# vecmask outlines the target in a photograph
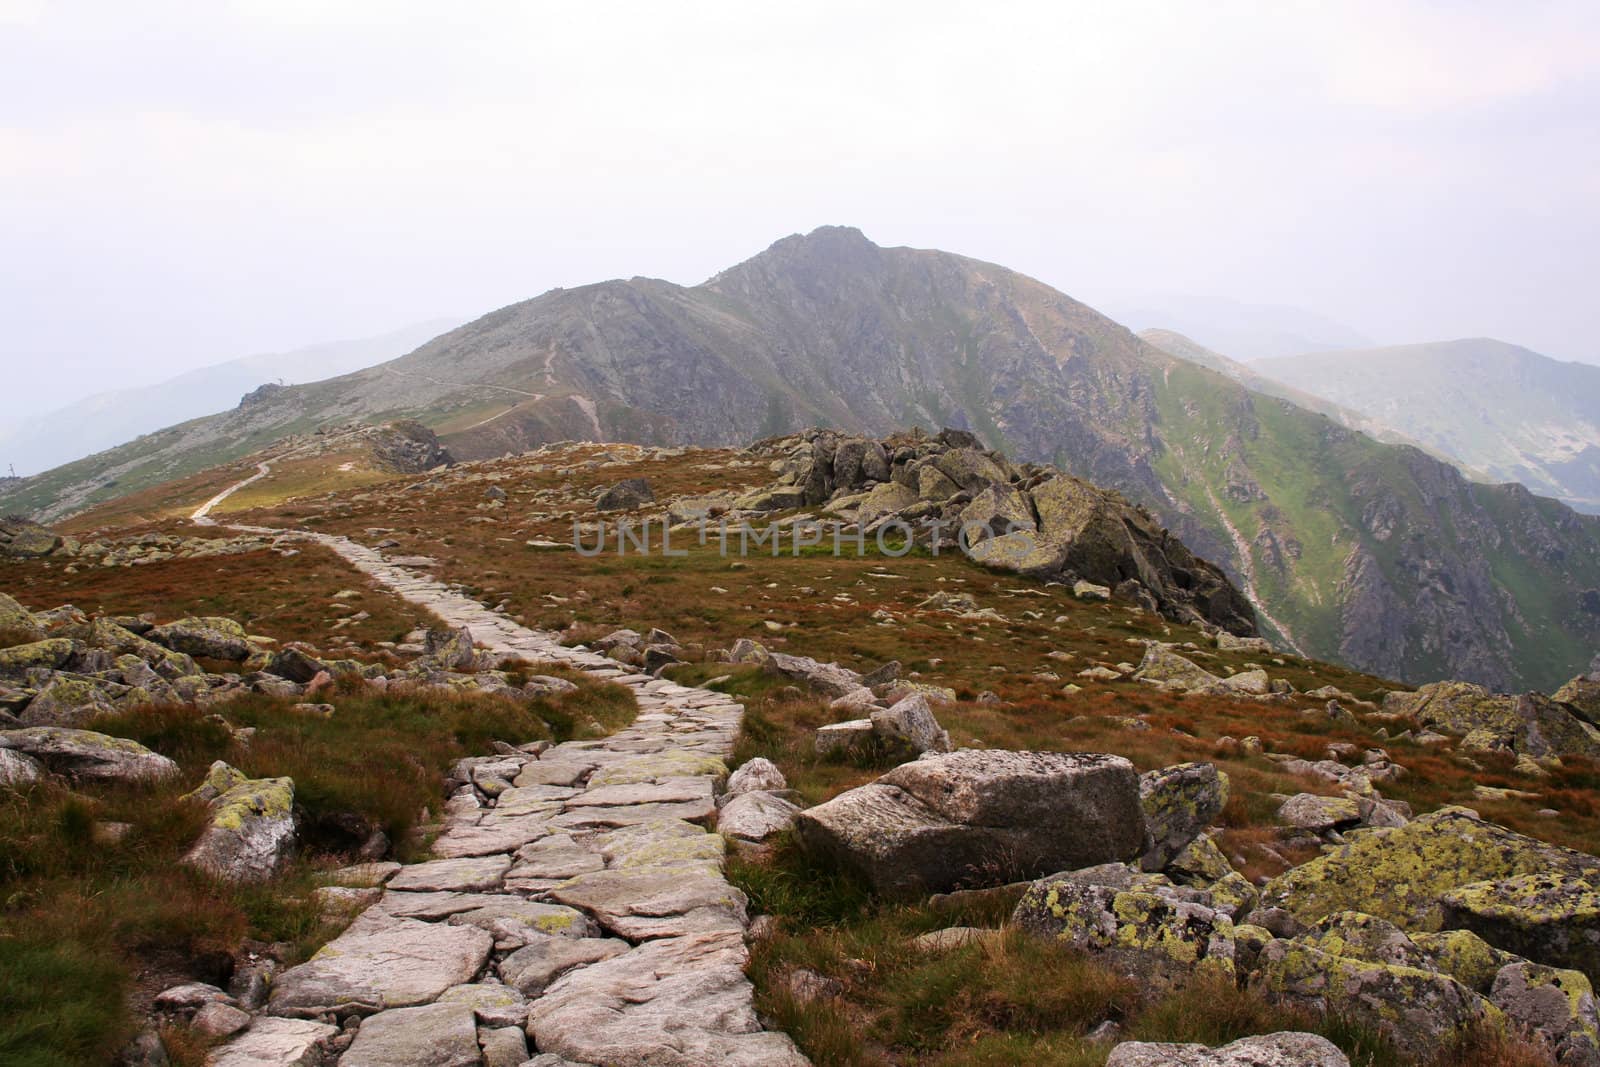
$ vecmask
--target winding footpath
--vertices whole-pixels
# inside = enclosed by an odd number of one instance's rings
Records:
[[[635,723],[608,738],[521,749],[466,762],[458,771],[476,782],[450,798],[431,861],[411,865],[371,864],[343,872],[342,898],[366,907],[342,936],[274,980],[265,1011],[243,1035],[213,1052],[212,1067],[316,1063],[324,1048],[337,1050],[340,1067],[561,1067],[580,1063],[616,1067],[807,1067],[809,1062],[786,1035],[762,1030],[746,974],[747,898],[724,877],[724,840],[709,830],[744,709],[725,695],[640,674],[591,651],[563,646],[554,634],[525,627],[343,536],[234,525],[237,529],[321,542],[385,587],[470,633],[493,653],[562,664],[632,689],[639,705]],[[191,519],[210,526],[209,512],[235,490],[271,473],[264,463],[256,474],[205,503]]]

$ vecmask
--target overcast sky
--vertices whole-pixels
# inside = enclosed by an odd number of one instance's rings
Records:
[[[148,381],[236,356],[377,333],[438,315],[470,317],[554,287],[640,273],[693,284],[784,236],[830,222],[857,225],[878,242],[955,250],[1023,270],[1091,304],[1126,305],[1156,291],[1305,307],[1388,343],[1480,335],[1502,337],[1557,357],[1600,362],[1600,4],[861,3],[412,3],[272,0],[170,4],[0,0],[0,358],[8,385],[3,404],[52,407],[97,388]]]

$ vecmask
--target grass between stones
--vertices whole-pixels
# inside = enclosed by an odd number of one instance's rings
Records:
[[[629,689],[542,665],[538,672],[561,674],[581,685],[576,693],[528,701],[452,693],[376,693],[345,685],[325,699],[337,707],[329,719],[295,711],[290,701],[251,695],[201,711],[190,707],[144,707],[95,723],[102,730],[139,741],[177,760],[183,772],[172,781],[146,788],[47,781],[20,792],[0,792],[0,1063],[43,1066],[106,1062],[131,1034],[132,1022],[162,988],[192,979],[225,984],[227,962],[244,939],[291,944],[290,955],[300,957],[336,934],[340,923],[321,916],[309,896],[320,870],[343,863],[373,828],[387,833],[403,859],[425,848],[421,814],[443,808],[442,775],[461,756],[487,754],[496,739],[514,743],[608,732],[632,720],[636,707]],[[205,806],[183,798],[215,759],[224,759],[253,777],[288,776],[295,779],[303,852],[278,879],[250,887],[216,882],[178,862],[207,822]],[[256,727],[249,745],[238,744],[230,727]],[[119,839],[112,824],[130,825]]]

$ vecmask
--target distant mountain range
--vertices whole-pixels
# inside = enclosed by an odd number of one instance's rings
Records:
[[[1159,329],[1178,333],[1213,351],[1225,353],[1233,359],[1245,361],[1317,351],[1369,347],[1374,342],[1356,330],[1326,316],[1297,307],[1251,304],[1222,298],[1160,293],[1111,305],[1104,309],[1111,317],[1137,331]]]
[[[1314,353],[1256,361],[1250,368],[1260,376],[1356,411],[1496,481],[1518,481],[1539,493],[1555,496],[1582,510],[1600,514],[1600,366],[1557,361],[1512,344],[1481,338],[1416,345]]]
[[[391,359],[460,324],[460,319],[442,319],[418,324],[378,336],[313,345],[287,352],[253,355],[193,370],[156,384],[98,393],[56,410],[28,417],[0,435],[0,469],[10,463],[23,476],[53,468],[174,424],[233,407],[245,393],[270,382],[306,382],[322,380]]]
[[[34,478],[0,498],[0,509],[59,515],[123,492],[246,454],[285,434],[337,423],[414,418],[434,428],[458,458],[489,457],[561,438],[734,445],[817,423],[878,434],[913,425],[962,427],[1015,457],[1057,464],[1148,507],[1198,553],[1222,563],[1257,606],[1263,629],[1284,645],[1410,681],[1456,676],[1500,687],[1555,687],[1577,673],[1600,647],[1600,522],[1521,488],[1478,484],[1418,448],[1382,443],[1331,416],[1250,389],[1232,376],[1161,350],[1084,304],[1003,267],[937,251],[878,247],[854,229],[829,227],[791,238],[695,287],[639,278],[555,291],[490,313],[385,364],[311,385],[261,388],[233,410],[173,427]]]

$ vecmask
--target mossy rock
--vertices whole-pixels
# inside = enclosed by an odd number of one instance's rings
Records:
[[[75,647],[69,638],[52,638],[23,644],[0,650],[0,676],[19,677],[31,668],[56,669],[66,662]]]
[[[1443,922],[1448,926],[1472,931],[1499,948],[1541,963],[1580,970],[1594,980],[1600,980],[1600,869],[1552,865],[1544,869],[1476,882],[1450,889],[1442,898]]]
[[[1424,1062],[1457,1039],[1480,1025],[1503,1025],[1504,1015],[1484,998],[1447,975],[1415,967],[1338,956],[1298,941],[1275,940],[1262,949],[1249,985],[1270,1002],[1324,1017],[1334,1015],[1375,1030],[1396,1044],[1408,1056]]]
[[[1543,842],[1480,819],[1468,809],[1449,807],[1418,817],[1406,826],[1367,832],[1333,851],[1275,878],[1262,890],[1262,906],[1284,908],[1306,923],[1315,923],[1338,911],[1359,911],[1386,919],[1407,931],[1437,931],[1446,927],[1446,895],[1468,885],[1540,874],[1559,879],[1568,889],[1589,885],[1591,879],[1600,878],[1600,859]],[[1516,952],[1518,948],[1478,929],[1487,941]]]

